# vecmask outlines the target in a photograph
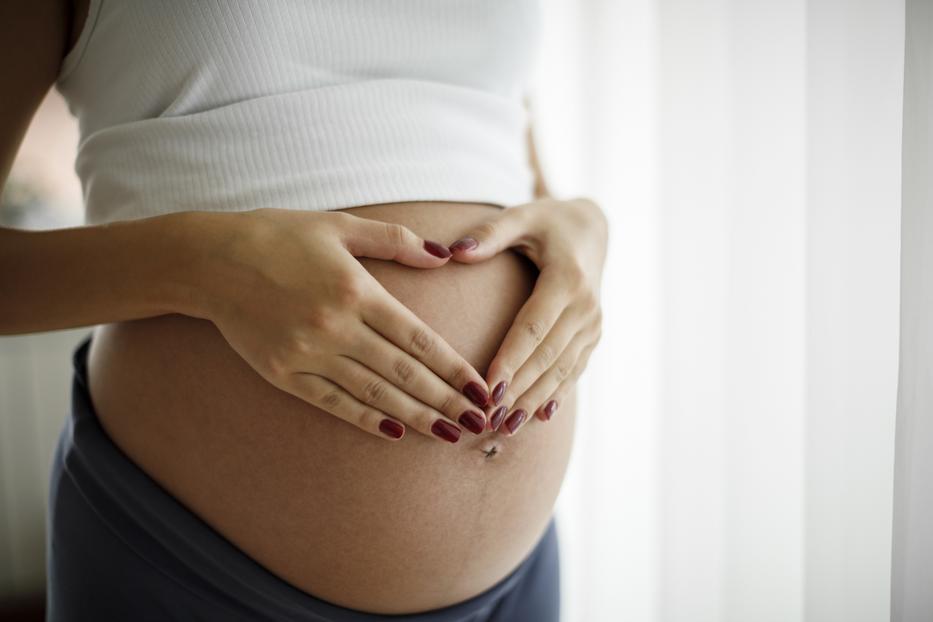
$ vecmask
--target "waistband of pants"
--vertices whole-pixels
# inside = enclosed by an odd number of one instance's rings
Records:
[[[87,357],[91,339],[89,335],[76,347],[73,356],[72,410],[61,436],[59,449],[64,471],[98,515],[121,540],[157,569],[171,575],[204,598],[223,607],[256,612],[258,618],[281,618],[299,621],[365,622],[388,619],[416,622],[445,622],[482,616],[519,584],[539,553],[540,543],[513,572],[483,593],[454,605],[422,613],[390,616],[366,613],[334,605],[298,589],[279,578],[253,560],[180,503],[126,456],[112,441],[103,429],[94,410],[88,388]],[[547,530],[555,529],[553,517]]]

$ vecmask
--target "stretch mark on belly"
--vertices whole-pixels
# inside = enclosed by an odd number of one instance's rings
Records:
[[[496,445],[492,445],[490,449],[486,450],[481,450],[485,454],[487,459],[491,458],[497,454],[498,450]]]

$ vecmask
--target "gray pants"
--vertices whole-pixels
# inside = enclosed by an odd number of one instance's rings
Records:
[[[75,620],[188,621],[227,621],[266,620],[360,622],[386,619],[417,622],[555,622],[559,616],[559,560],[554,519],[534,550],[513,573],[482,594],[450,607],[414,615],[392,616],[373,615],[333,605],[297,589],[267,571],[180,504],[131,461],[108,439],[93,410],[87,386],[86,360],[90,338],[75,350],[71,413],[60,436],[52,473],[48,530],[48,621],[59,622]]]

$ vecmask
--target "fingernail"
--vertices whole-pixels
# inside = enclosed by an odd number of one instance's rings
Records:
[[[459,428],[448,422],[440,419],[435,421],[431,428],[432,433],[444,440],[455,444],[459,439],[461,433]]]
[[[462,389],[463,394],[471,400],[476,405],[480,407],[484,407],[487,405],[489,397],[486,391],[478,383],[470,381]]]
[[[458,422],[474,434],[478,435],[482,433],[485,427],[486,421],[484,416],[473,411],[466,411],[458,417]]]
[[[471,237],[467,237],[456,241],[449,248],[450,252],[467,251],[475,249],[478,245],[477,240]]]
[[[509,431],[510,435],[515,433],[527,417],[526,411],[522,409],[518,409],[509,416],[505,423],[506,426]]]
[[[490,429],[494,430],[498,430],[502,422],[503,417],[507,411],[507,406],[501,406],[492,413],[490,420]]]
[[[383,419],[379,425],[379,430],[385,435],[395,439],[398,439],[402,437],[404,433],[404,426],[395,421],[388,419]]]
[[[558,403],[554,400],[550,400],[545,406],[542,411],[545,418],[545,420],[550,420],[555,413],[558,407]]]
[[[446,247],[436,242],[428,240],[425,240],[423,246],[428,253],[439,258],[447,258],[452,255],[451,251]]]
[[[505,391],[507,387],[507,382],[503,381],[499,382],[492,392],[491,396],[494,404],[498,405],[501,401],[504,395]]]

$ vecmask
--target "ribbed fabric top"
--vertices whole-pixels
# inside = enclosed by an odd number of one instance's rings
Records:
[[[76,45],[66,58],[56,85],[80,123],[80,139],[76,168],[82,182],[89,224],[188,210],[236,211],[265,207],[324,210],[387,202],[425,200],[481,202],[507,206],[531,200],[533,181],[525,140],[527,117],[522,101],[535,57],[538,22],[536,0],[129,0],[91,0],[88,18]]]

